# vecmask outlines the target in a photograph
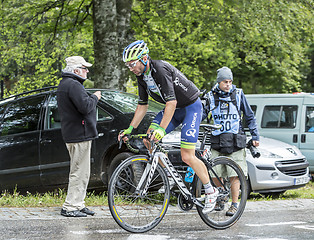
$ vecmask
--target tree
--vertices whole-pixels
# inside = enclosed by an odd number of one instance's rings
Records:
[[[121,58],[123,47],[130,37],[129,22],[132,1],[122,0],[58,0],[54,1],[46,0],[3,0],[1,4],[1,22],[0,43],[2,64],[0,70],[0,77],[5,80],[7,94],[20,92],[38,88],[58,85],[65,58],[72,55],[80,55],[90,62],[95,63],[91,70],[89,77],[95,81],[95,87],[124,89],[123,83],[126,76],[127,70],[122,63]]]
[[[94,51],[95,61],[94,76],[95,86],[102,88],[122,89],[125,90],[125,84],[128,74],[126,69],[121,60],[122,53],[123,49],[127,44],[131,38],[130,32],[129,30],[132,1],[126,0],[104,1],[105,0],[93,0],[94,39]]]
[[[161,58],[169,61],[181,70],[201,88],[210,88],[215,81],[217,69],[225,65],[231,67],[235,76],[235,83],[250,93],[257,93],[284,92],[301,91],[308,72],[310,61],[308,54],[308,49],[313,39],[313,6],[310,1],[298,1],[288,4],[284,1],[266,1],[260,0],[226,1],[218,0],[214,1],[198,0],[187,1],[183,0],[148,0],[146,1],[138,1],[134,8],[136,14],[132,14],[133,25],[137,38],[142,38],[148,42],[152,58]]]

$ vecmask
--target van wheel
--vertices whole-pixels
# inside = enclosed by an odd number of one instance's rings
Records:
[[[129,152],[122,152],[115,156],[110,164],[108,171],[108,184],[109,182],[109,181],[113,173],[119,164],[126,159],[134,155],[133,153]]]

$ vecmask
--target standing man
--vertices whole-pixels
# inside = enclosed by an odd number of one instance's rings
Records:
[[[191,166],[203,183],[205,190],[205,206],[202,212],[207,213],[213,210],[218,194],[218,190],[212,187],[205,164],[195,156],[195,145],[197,141],[202,114],[202,104],[199,97],[200,92],[196,86],[190,81],[177,69],[166,61],[150,59],[148,55],[149,50],[145,42],[141,40],[132,43],[124,49],[123,56],[123,60],[128,68],[137,76],[139,99],[136,111],[128,129],[124,130],[118,137],[119,141],[125,134],[130,134],[135,127],[136,129],[147,112],[149,95],[158,102],[165,104],[165,108],[159,112],[148,129],[147,134],[153,130],[151,140],[158,141],[162,139],[165,135],[173,130],[182,123],[181,136],[181,153],[182,159],[187,165]],[[174,180],[169,177],[170,188],[174,186]],[[161,188],[159,192],[165,191]]]
[[[212,132],[211,141],[211,153],[212,151],[211,159],[220,156],[226,156],[232,158],[242,169],[245,175],[247,176],[247,170],[245,146],[246,146],[246,136],[241,121],[241,111],[248,125],[252,138],[252,144],[257,147],[259,144],[259,135],[254,114],[242,90],[237,88],[232,84],[233,80],[233,75],[231,70],[227,67],[223,67],[217,70],[217,82],[211,91],[207,94],[206,98],[209,99],[209,111],[211,111],[214,124],[221,124],[222,128]],[[227,216],[233,216],[237,210],[237,205],[239,194],[239,182],[237,177],[232,177],[230,178],[237,178],[232,180],[233,184],[231,185],[232,199],[232,204],[226,213]]]
[[[87,78],[88,68],[93,65],[87,62],[80,56],[73,56],[65,59],[67,65],[62,74],[62,78],[57,90],[57,97],[58,109],[61,120],[61,132],[70,156],[70,170],[67,196],[65,202],[61,211],[61,215],[68,217],[85,217],[96,213],[85,207],[85,197],[90,175],[90,157],[92,140],[96,138],[98,134],[96,127],[96,105],[102,94],[98,91],[93,94],[89,95],[83,87],[83,83]]]

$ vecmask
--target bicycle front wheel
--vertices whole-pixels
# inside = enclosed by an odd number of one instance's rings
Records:
[[[202,211],[202,207],[197,206],[197,210],[200,216],[205,223],[211,227],[217,229],[225,229],[231,226],[238,221],[244,211],[247,199],[247,194],[248,194],[246,178],[241,168],[233,161],[229,158],[225,157],[218,157],[213,160],[212,165],[208,167],[208,171],[210,178],[211,184],[219,190],[219,194],[217,198],[216,205],[213,211],[209,213],[205,214]],[[195,194],[196,198],[200,199],[204,199],[205,193],[203,185],[201,181],[197,178],[195,182]],[[237,202],[237,208],[230,207],[232,202]]]
[[[108,199],[110,211],[113,217],[120,227],[132,233],[142,233],[150,230],[159,224],[166,213],[170,197],[170,192],[169,183],[165,172],[162,167],[158,165],[146,192],[143,193],[143,190],[146,185],[148,175],[151,165],[145,155],[137,155],[129,158],[121,163],[114,172],[110,180],[108,192]],[[157,191],[164,186],[164,190],[160,193]]]

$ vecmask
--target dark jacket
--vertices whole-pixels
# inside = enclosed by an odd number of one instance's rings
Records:
[[[58,87],[57,92],[57,98],[58,108],[60,116],[61,122],[61,130],[64,141],[67,143],[81,142],[91,140],[96,138],[98,134],[96,127],[96,105],[98,101],[97,96],[88,94],[84,88],[82,84],[85,79],[73,73],[67,72],[62,72],[62,79]]]

